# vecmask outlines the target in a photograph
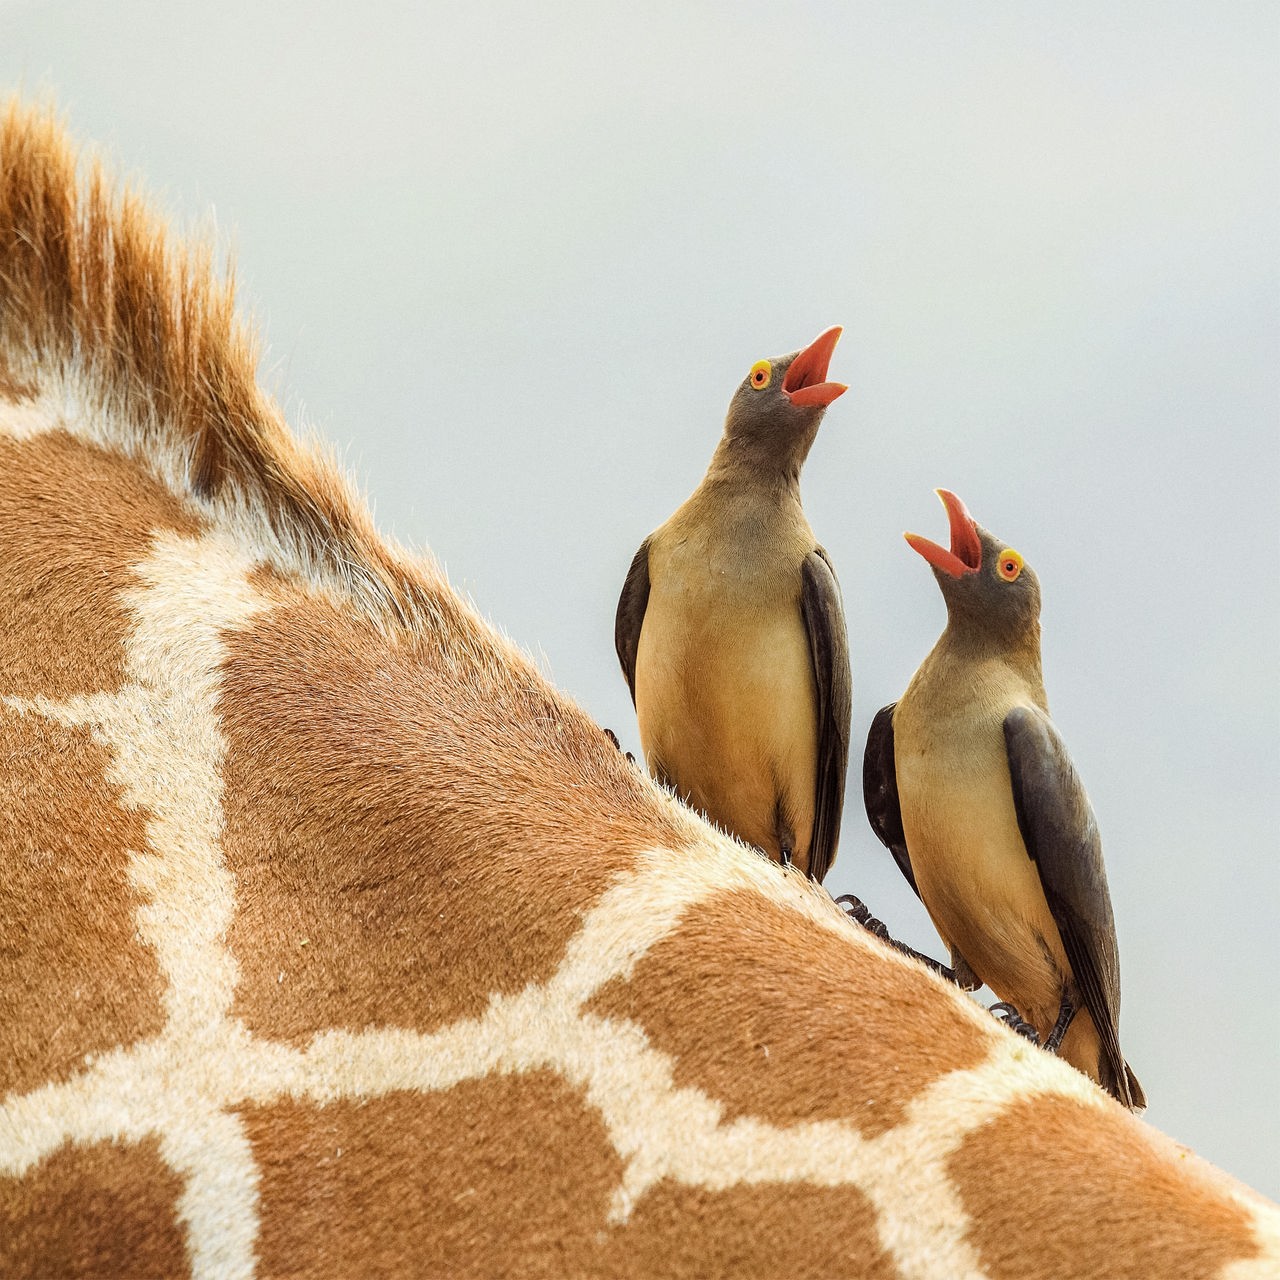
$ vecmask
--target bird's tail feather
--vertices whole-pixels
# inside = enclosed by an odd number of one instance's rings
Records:
[[[1144,1091],[1137,1078],[1127,1062],[1121,1061],[1123,1075],[1116,1073],[1104,1052],[1099,1063],[1102,1087],[1131,1111],[1139,1112],[1145,1109],[1147,1104]]]
[[[1126,1104],[1135,1112],[1144,1110],[1147,1105],[1145,1093],[1136,1076],[1127,1062],[1123,1065],[1129,1099]]]

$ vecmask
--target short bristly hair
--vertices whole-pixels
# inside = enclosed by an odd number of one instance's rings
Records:
[[[367,508],[327,449],[295,438],[275,401],[257,384],[259,341],[255,330],[236,317],[232,271],[219,275],[208,240],[178,238],[142,199],[115,187],[96,158],[82,159],[73,148],[54,112],[9,101],[0,124],[0,387],[12,397],[41,395],[96,411],[76,415],[108,444],[165,473],[164,481],[184,495],[261,521],[258,536],[278,543],[289,559],[325,584],[342,588],[381,624],[434,630],[454,605],[431,561],[406,554],[375,530]]]

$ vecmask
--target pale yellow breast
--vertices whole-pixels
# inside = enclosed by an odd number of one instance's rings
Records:
[[[776,808],[780,800],[788,812],[802,866],[806,864],[816,778],[816,703],[811,658],[800,605],[801,553],[788,546],[769,545],[766,556],[746,557],[738,544],[727,545],[702,529],[663,531],[650,542],[650,594],[636,662],[636,703],[642,746],[652,769],[665,775],[693,806],[745,840],[777,856]]]
[[[967,672],[968,680],[943,690],[933,686],[923,668],[925,679],[914,681],[894,712],[895,759],[904,830],[920,894],[944,941],[963,955],[977,974],[1003,998],[1013,1001],[1032,1021],[1042,1008],[1057,1010],[1062,976],[1069,968],[1035,865],[1028,856],[1017,825],[1002,727],[1009,708],[1032,699],[1012,671]]]

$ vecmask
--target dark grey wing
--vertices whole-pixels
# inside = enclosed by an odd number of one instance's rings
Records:
[[[852,686],[848,641],[840,589],[826,551],[818,546],[803,562],[801,602],[816,682],[818,726],[817,773],[813,828],[810,841],[808,874],[821,883],[836,855],[843,807],[849,750]]]
[[[1044,891],[1081,995],[1100,1036],[1104,1061],[1100,1064],[1105,1083],[1126,1106],[1141,1105],[1141,1091],[1124,1062],[1118,1039],[1120,976],[1114,921],[1096,819],[1064,744],[1047,715],[1027,706],[1010,711],[1003,723],[1017,821],[1027,852],[1036,864]]]
[[[636,661],[641,631],[650,593],[650,584],[648,562],[649,539],[647,537],[636,553],[627,574],[617,607],[615,622],[615,647],[634,705],[635,701],[635,677]]]
[[[870,728],[864,753],[863,772],[864,805],[871,826],[876,835],[892,854],[899,868],[915,893],[920,896],[907,848],[901,813],[896,777],[893,720],[896,703],[885,706],[877,713]]]

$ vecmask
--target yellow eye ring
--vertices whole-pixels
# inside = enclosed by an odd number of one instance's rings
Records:
[[[1002,579],[1009,582],[1016,580],[1022,570],[1024,564],[1023,557],[1016,551],[1012,549],[1004,549],[997,560],[997,571]]]
[[[753,365],[749,374],[749,382],[754,389],[761,390],[768,386],[772,377],[772,366],[769,360],[760,360]]]

